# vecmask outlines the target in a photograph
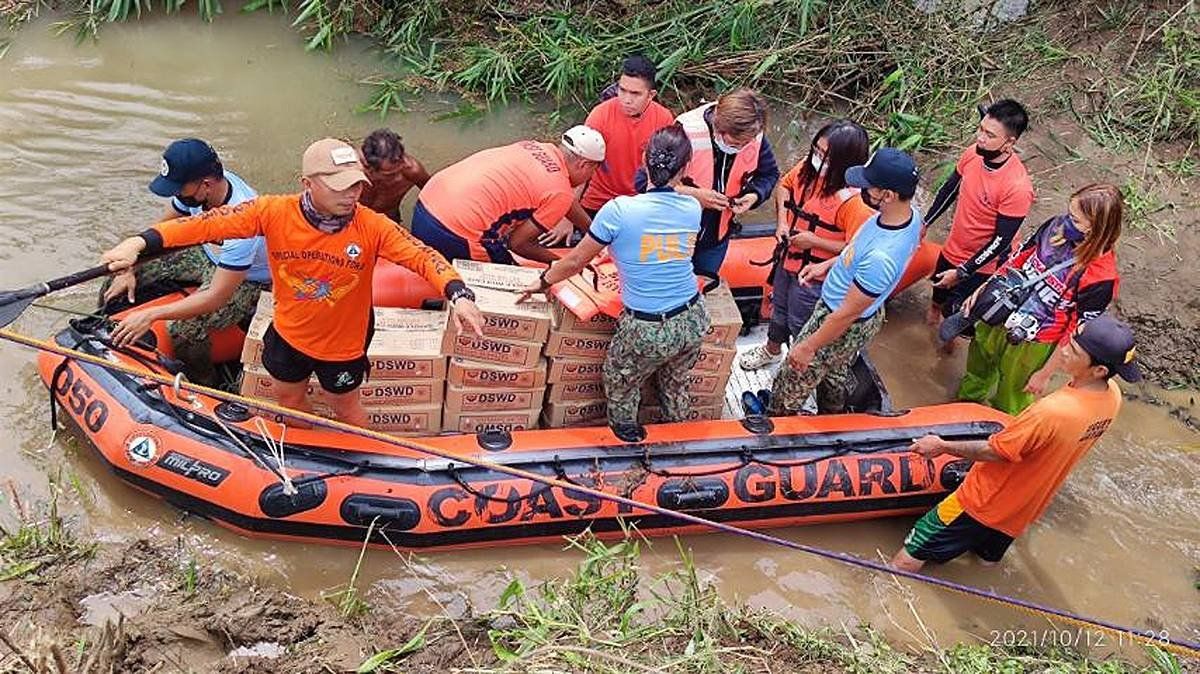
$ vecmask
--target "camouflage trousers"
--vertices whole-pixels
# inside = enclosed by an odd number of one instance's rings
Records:
[[[822,412],[840,412],[846,409],[846,393],[850,389],[851,367],[858,354],[880,330],[884,321],[884,311],[882,307],[868,319],[852,323],[843,335],[819,350],[808,367],[801,371],[792,368],[786,358],[773,382],[768,413],[775,416],[799,413],[810,394],[816,391],[818,407]],[[824,302],[818,301],[810,317],[796,338],[796,343],[807,338],[817,331],[832,312]]]
[[[686,391],[686,376],[699,358],[703,337],[711,323],[702,300],[684,311],[661,322],[638,319],[628,312],[621,315],[603,367],[603,376],[608,404],[608,424],[637,423],[642,384],[654,377],[660,405],[667,421],[683,420],[690,407],[690,399]]]
[[[270,288],[268,284],[261,284],[243,280],[226,303],[212,312],[188,319],[172,321],[167,325],[176,357],[184,364],[184,372],[191,381],[207,385],[218,383],[211,357],[210,332],[236,325],[247,325],[252,318],[261,292]],[[202,290],[208,288],[217,269],[200,246],[194,246],[142,264],[134,270],[139,289],[155,286],[198,286]],[[101,297],[112,281],[106,280],[101,290]],[[138,301],[146,300],[139,291]]]

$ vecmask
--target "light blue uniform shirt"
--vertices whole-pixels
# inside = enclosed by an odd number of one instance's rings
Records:
[[[889,227],[880,224],[878,214],[866,221],[840,254],[823,282],[821,300],[834,311],[840,307],[852,285],[875,300],[861,313],[860,318],[870,317],[876,313],[899,284],[905,270],[920,243],[922,224],[921,213],[911,206],[911,219],[905,226]]]
[[[207,245],[202,248],[211,261],[217,266],[234,271],[246,271],[246,281],[269,284],[271,280],[267,260],[267,251],[264,237],[259,236],[246,239],[230,239],[223,242],[218,254]],[[223,172],[230,185],[230,196],[224,205],[235,205],[255,199],[258,195],[246,182],[233,172],[227,170]],[[182,216],[192,216],[204,213],[201,207],[187,207],[176,198],[172,198],[171,202],[174,209]]]
[[[609,246],[618,268],[623,303],[626,308],[649,313],[662,313],[680,306],[696,295],[698,288],[692,264],[692,257],[700,227],[701,207],[695,198],[682,195],[669,188],[657,188],[646,193],[633,196],[619,196],[603,205],[593,220],[588,234],[601,243]]]

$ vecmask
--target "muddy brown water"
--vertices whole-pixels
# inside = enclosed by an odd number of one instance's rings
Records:
[[[155,219],[163,205],[146,190],[164,144],[191,134],[210,140],[231,168],[266,193],[293,189],[300,151],[309,141],[325,135],[359,137],[380,124],[378,116],[353,113],[369,92],[356,82],[379,67],[375,56],[358,44],[343,45],[334,55],[308,54],[279,17],[225,17],[214,27],[190,18],[154,19],[106,29],[99,42],[80,45],[49,35],[48,22],[29,26],[0,64],[0,232],[9,244],[0,249],[0,287],[11,288],[92,265],[103,249]],[[1200,563],[1200,439],[1158,408],[1130,401],[1113,429],[1077,469],[1045,517],[1017,542],[1001,566],[989,568],[964,560],[932,571],[942,577],[1181,638],[1200,638],[1196,568]],[[0,347],[0,436],[9,439],[0,458],[1,473],[31,502],[46,499],[49,478],[66,485],[65,506],[81,518],[97,540],[180,539],[206,560],[238,569],[311,598],[347,580],[358,552],[352,549],[245,539],[175,511],[117,482],[81,442],[48,430],[46,394],[35,374],[33,351],[3,343]],[[1056,639],[1114,646],[1117,638],[1052,624],[990,604],[922,586],[904,585],[835,563],[727,535],[685,537],[702,574],[713,579],[726,596],[773,609],[809,625],[854,626],[864,621],[909,644],[925,643],[921,623],[944,645],[957,640],[1011,641]],[[491,606],[513,574],[533,582],[564,573],[579,557],[557,545],[422,554],[404,561],[385,551],[370,551],[361,576],[374,604],[419,613],[440,612],[430,593],[452,612]],[[964,357],[938,358],[921,319],[926,290],[919,287],[891,304],[888,325],[871,350],[899,407],[932,404],[950,398]],[[431,121],[432,112],[454,107],[452,100],[430,97],[419,110],[387,120],[404,135],[412,152],[433,170],[477,149],[536,134],[543,126],[520,109],[496,112],[477,124]],[[892,554],[914,519],[900,519],[779,530],[778,534],[807,544],[869,557]],[[34,307],[14,327],[41,337],[62,326],[66,317]],[[655,542],[644,559],[647,574],[673,569],[678,556],[669,539]],[[791,122],[772,130],[781,157],[792,162],[803,143],[795,136],[805,125]],[[91,285],[66,291],[46,302],[86,310],[96,291]]]

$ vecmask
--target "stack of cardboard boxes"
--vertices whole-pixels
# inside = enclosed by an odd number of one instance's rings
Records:
[[[443,431],[473,433],[488,427],[515,430],[538,428],[540,417],[546,427],[603,425],[607,409],[601,370],[618,321],[604,313],[584,321],[560,304],[534,301],[517,304],[520,291],[537,283],[540,270],[459,260],[453,264],[476,295],[476,303],[485,318],[483,338],[457,329],[446,311],[375,308],[375,334],[368,350],[371,376],[358,391],[367,410],[371,429],[406,435],[429,435]],[[688,420],[720,418],[735,353],[735,341],[741,327],[741,317],[727,284],[704,297],[712,323],[699,359],[688,376],[687,389],[692,398]],[[242,394],[275,400],[271,378],[261,366],[262,338],[273,316],[273,297],[264,292],[244,345]],[[643,388],[640,421],[654,424],[663,420],[653,379]],[[318,413],[331,414],[327,397],[314,377],[309,384],[310,397]]]
[[[448,322],[448,312],[387,308],[375,308],[375,335],[368,349],[368,357],[371,364],[369,379],[357,390],[368,413],[369,428],[399,435],[426,435],[441,432],[443,424],[442,412],[447,371],[446,357],[441,353]],[[243,367],[242,395],[273,400],[277,397],[272,380],[261,366],[262,338],[273,317],[273,295],[263,292],[245,341],[242,355]],[[309,383],[309,393],[316,412],[331,415],[327,395],[313,376]]]
[[[557,301],[554,305],[555,325],[546,347],[546,354],[549,362],[548,389],[544,420],[546,427],[559,427],[604,424],[606,419],[607,405],[602,376],[602,366],[616,328],[616,319],[601,313],[588,320],[582,320]]]
[[[456,260],[453,265],[476,295],[476,304],[484,316],[483,337],[461,332],[452,325],[446,334],[444,350],[450,357],[445,403],[445,431],[471,433],[486,428],[517,430],[536,428],[546,392],[547,366],[542,354],[551,327],[552,315],[549,303],[534,301],[518,304],[519,291],[537,282],[541,270],[460,260]]]
[[[741,330],[742,322],[740,313],[727,283],[722,282],[721,286],[705,295],[704,302],[712,324],[705,335],[699,359],[688,374],[686,387],[691,399],[687,420],[718,419],[722,416],[725,400],[725,392],[736,355],[736,340]],[[658,404],[656,383],[652,377],[643,387],[639,420],[643,423],[659,423],[663,421],[662,411]]]

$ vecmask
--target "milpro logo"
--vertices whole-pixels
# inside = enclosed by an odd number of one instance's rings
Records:
[[[230,471],[224,469],[192,457],[173,451],[169,451],[158,461],[157,466],[191,480],[196,481],[211,487],[217,487],[229,476]]]
[[[352,260],[357,260],[362,253],[361,247],[356,243],[352,241],[345,249],[345,254]]]
[[[144,466],[148,465],[154,461],[158,454],[158,449],[157,442],[154,438],[149,436],[137,435],[129,438],[126,442],[126,450],[127,456],[132,463],[139,466]]]

